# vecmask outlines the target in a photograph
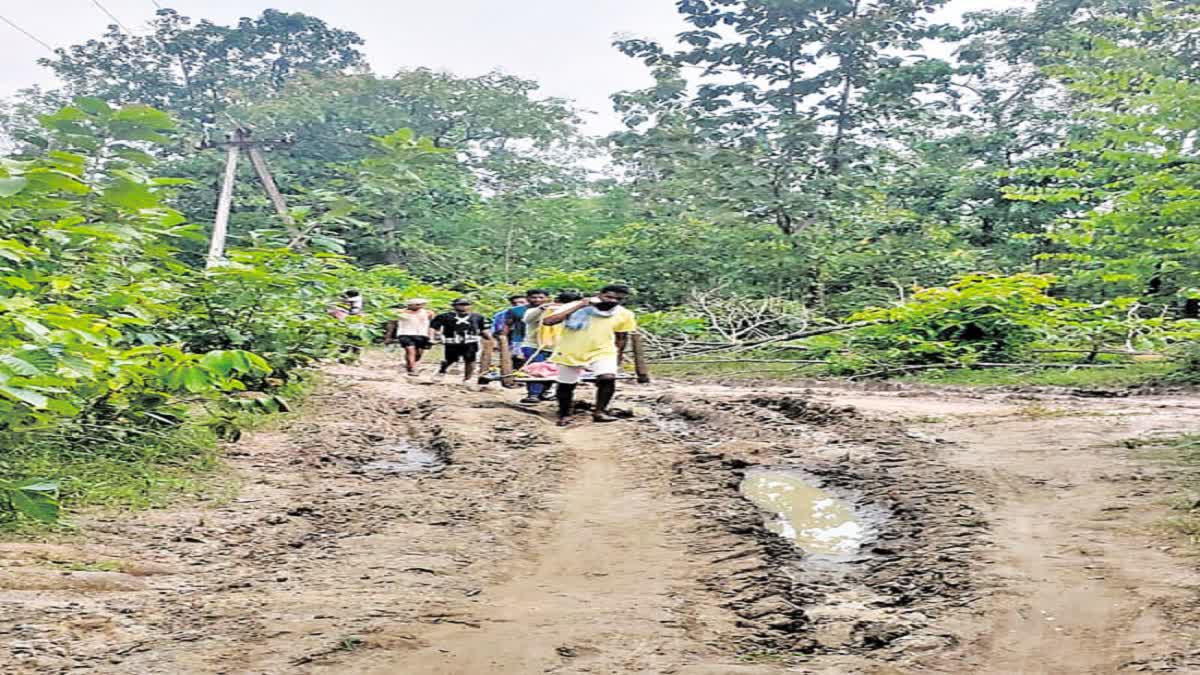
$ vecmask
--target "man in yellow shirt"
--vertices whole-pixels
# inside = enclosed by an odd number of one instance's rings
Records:
[[[597,422],[609,422],[617,420],[607,410],[615,393],[617,376],[629,335],[638,329],[634,313],[622,306],[631,293],[630,287],[619,284],[613,284],[603,288],[598,295],[566,305],[541,320],[544,327],[562,324],[564,328],[550,361],[558,366],[557,387],[559,427],[571,424],[575,390],[585,368],[595,374],[597,391],[593,419]]]
[[[531,291],[529,295],[529,304],[521,316],[525,329],[524,338],[521,344],[522,356],[527,366],[549,360],[564,329],[564,325],[542,326],[542,318],[555,312],[564,305],[582,300],[582,296],[578,292],[566,291],[558,293],[553,302],[541,304]],[[527,396],[521,400],[521,404],[535,404],[549,399],[552,385],[537,382],[527,384]]]

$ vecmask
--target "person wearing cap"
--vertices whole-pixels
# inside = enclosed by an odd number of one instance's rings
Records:
[[[438,377],[443,376],[452,364],[462,360],[464,364],[464,382],[470,382],[474,374],[480,342],[484,339],[491,339],[488,320],[480,314],[471,311],[472,303],[463,297],[452,301],[452,311],[441,314],[435,317],[430,325],[439,341],[444,344],[445,354],[438,372]]]
[[[412,298],[402,305],[395,305],[396,312],[395,318],[389,321],[384,339],[384,345],[397,344],[404,350],[406,373],[410,376],[416,376],[417,366],[426,350],[430,348],[432,333],[431,324],[435,314],[426,308],[428,300],[421,298]]]

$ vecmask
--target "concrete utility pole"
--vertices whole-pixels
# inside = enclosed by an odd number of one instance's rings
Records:
[[[230,144],[227,149],[227,155],[224,175],[211,237],[207,263],[210,268],[220,264],[223,260],[229,218],[231,210],[234,184],[238,158],[240,150],[239,146],[235,144]]]
[[[252,131],[239,125],[224,142],[214,143],[205,142],[200,145],[201,149],[224,147],[227,152],[225,169],[209,249],[207,266],[212,267],[223,263],[238,160],[241,151],[245,150],[256,173],[267,195],[290,235],[289,248],[296,249],[302,245],[303,236],[289,213],[285,200],[274,181],[260,147],[262,143],[251,139]],[[272,144],[286,143],[289,141],[273,141]]]

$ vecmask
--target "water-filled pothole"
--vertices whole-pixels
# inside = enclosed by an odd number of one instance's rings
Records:
[[[772,514],[765,523],[769,530],[793,542],[799,548],[810,554],[832,556],[844,556],[853,554],[858,550],[866,536],[866,527],[851,505],[816,487],[799,471],[784,469],[755,469],[747,472],[740,488],[742,494],[760,508]]]
[[[364,473],[388,475],[421,472],[431,472],[444,468],[445,462],[435,451],[402,441],[380,449],[382,454],[386,454],[390,458],[376,460],[362,464],[358,470]]]

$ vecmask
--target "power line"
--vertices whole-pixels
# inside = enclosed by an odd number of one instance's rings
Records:
[[[15,23],[11,20],[0,14],[0,19],[15,29],[53,53],[55,52],[54,48],[47,43]]]
[[[125,32],[129,34],[133,33],[111,12],[98,0],[91,0],[92,3],[104,13],[119,27]]]
[[[153,4],[155,5],[156,9],[160,10],[164,7],[160,4],[159,0],[152,0]]]

